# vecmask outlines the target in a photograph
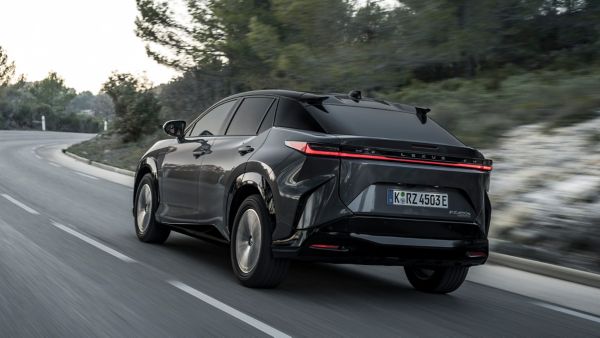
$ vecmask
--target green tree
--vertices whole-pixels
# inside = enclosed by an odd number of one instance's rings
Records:
[[[37,103],[41,105],[48,105],[55,112],[64,112],[68,103],[77,95],[75,90],[66,86],[64,80],[55,72],[50,72],[46,78],[33,84],[30,89],[31,94],[35,97]]]
[[[393,91],[415,80],[430,82],[455,77],[473,77],[487,70],[496,71],[507,65],[536,69],[555,62],[570,66],[593,61],[599,55],[600,9],[599,1],[581,0],[401,0],[394,8],[382,7],[378,1],[367,1],[361,5],[351,0],[188,0],[182,9],[160,0],[136,0],[139,14],[136,20],[136,34],[145,41],[148,54],[160,63],[191,73],[199,82],[213,79],[229,88],[228,93],[268,87],[285,87],[304,90],[335,91],[359,88],[370,92]]]
[[[127,73],[113,73],[103,85],[103,91],[110,97],[114,104],[116,119],[114,124],[118,132],[122,134],[124,142],[131,142],[136,141],[145,133],[154,133],[158,128],[158,116],[161,106],[151,89],[150,85],[145,79],[141,79]]]
[[[95,95],[92,106],[92,110],[94,111],[95,116],[100,117],[103,119],[110,120],[112,119],[115,113],[114,109],[114,105],[111,99],[107,94],[103,93],[99,93],[98,95]]]
[[[182,70],[209,77],[217,77],[226,79],[231,92],[247,89],[271,87],[286,87],[309,90],[339,90],[340,82],[350,87],[376,90],[396,85],[401,81],[398,76],[405,73],[404,68],[431,64],[431,46],[425,45],[418,54],[408,57],[415,48],[406,48],[408,43],[394,44],[394,34],[404,32],[396,26],[411,27],[408,23],[401,21],[420,22],[427,15],[438,15],[439,11],[420,9],[416,11],[403,5],[400,10],[390,12],[385,10],[375,2],[368,1],[363,7],[357,7],[349,0],[229,0],[187,1],[182,13],[176,13],[167,2],[152,0],[137,0],[139,15],[136,21],[136,32],[146,43],[147,53],[160,63]],[[438,55],[439,63],[448,59],[448,55]],[[183,14],[187,21],[177,20]],[[416,37],[411,42],[422,42]],[[455,38],[446,44],[455,43]],[[448,11],[455,10],[448,5]]]
[[[0,87],[4,87],[7,86],[15,72],[15,65],[14,61],[9,61],[8,56],[2,47],[0,45]]]
[[[88,91],[84,91],[79,93],[72,99],[68,103],[66,109],[69,112],[73,112],[77,113],[85,111],[92,111],[95,98],[95,95]]]
[[[151,0],[136,0],[139,14],[136,20],[136,34],[145,41],[147,54],[160,63],[180,70],[189,71],[206,76],[226,79],[231,92],[249,88],[252,80],[257,79],[256,72],[263,65],[248,44],[246,35],[249,31],[249,24],[252,17],[262,18],[270,15],[270,0],[208,0],[204,1],[190,0],[185,2],[184,15],[188,20],[184,22],[176,19],[178,16],[167,2]]]

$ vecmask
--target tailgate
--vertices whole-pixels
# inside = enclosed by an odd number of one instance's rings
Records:
[[[475,222],[484,207],[485,191],[488,185],[491,163],[475,150],[470,148],[389,140],[352,138],[342,138],[341,154],[349,154],[341,157],[340,178],[340,198],[355,214],[366,214],[377,216],[434,219],[463,222]]]

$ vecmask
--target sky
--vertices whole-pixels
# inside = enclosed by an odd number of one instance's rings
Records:
[[[134,22],[137,12],[134,0],[0,0],[0,43],[10,58],[16,65],[16,75],[24,74],[29,82],[44,79],[50,71],[54,71],[64,78],[67,86],[75,88],[79,92],[86,90],[97,93],[112,71],[129,72],[138,75],[144,75],[155,85],[167,82],[174,76],[178,75],[175,71],[158,64],[146,55],[143,41],[134,35]]]

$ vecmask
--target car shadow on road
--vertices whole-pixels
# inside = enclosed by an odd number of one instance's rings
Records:
[[[404,277],[403,267],[397,266],[368,266],[299,262],[293,262],[291,266],[286,279],[276,290],[260,290],[256,292],[267,292],[274,295],[317,298],[326,295],[340,297],[348,297],[357,300],[367,297],[372,301],[386,301],[400,299],[407,300],[411,298],[420,299],[439,296],[426,294],[415,291]],[[235,278],[231,270],[229,251],[228,246],[219,245],[185,236],[176,235],[168,240],[162,248],[170,255],[176,254],[178,261],[183,258],[188,269],[202,275],[211,274],[225,285],[242,288]],[[443,297],[447,299],[453,297]]]

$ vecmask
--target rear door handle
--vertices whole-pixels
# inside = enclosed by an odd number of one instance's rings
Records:
[[[240,155],[244,155],[253,151],[254,149],[254,148],[248,145],[240,147],[237,150]]]

